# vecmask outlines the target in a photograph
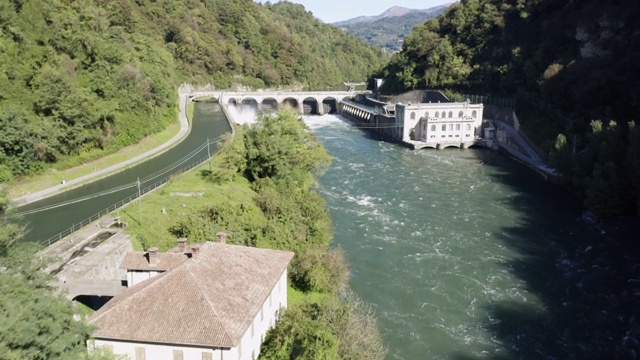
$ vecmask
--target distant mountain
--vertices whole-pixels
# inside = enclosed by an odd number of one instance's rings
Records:
[[[412,9],[396,6],[390,8],[379,15],[375,16],[361,16],[330,24],[342,29],[349,33],[366,41],[371,45],[379,47],[387,52],[396,52],[401,49],[403,40],[411,31],[414,26],[436,17],[444,12],[450,4],[448,4],[426,9]]]
[[[418,10],[397,6],[393,6],[385,11],[379,15],[375,16],[361,16],[338,22],[332,23],[333,26],[341,27],[352,24],[360,23],[373,22],[383,19],[387,18],[403,16],[412,12],[421,11],[428,11],[426,10]]]

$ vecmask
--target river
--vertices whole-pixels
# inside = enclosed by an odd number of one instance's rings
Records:
[[[585,211],[560,188],[551,184],[530,170],[495,152],[472,149],[421,150],[415,151],[375,139],[334,116],[304,117],[307,124],[334,157],[334,163],[319,180],[321,192],[327,201],[335,226],[335,243],[345,250],[350,267],[352,289],[375,309],[390,359],[603,359],[612,358],[635,359],[640,350],[638,342],[640,318],[640,256],[631,245],[635,235],[631,220],[600,221]]]

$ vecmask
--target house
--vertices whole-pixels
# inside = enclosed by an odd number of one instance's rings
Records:
[[[127,286],[130,287],[150,278],[175,268],[181,265],[191,257],[193,249],[187,249],[186,242],[187,238],[180,238],[178,241],[178,246],[164,253],[159,252],[158,248],[154,247],[150,248],[147,252],[131,252],[127,253],[120,264],[120,268],[126,270],[127,276]]]
[[[268,329],[275,325],[281,310],[287,306],[287,268],[294,255],[290,252],[225,244],[223,237],[222,242],[209,242],[186,249],[186,239],[182,239],[179,246],[165,253],[158,253],[157,248],[146,252],[132,252],[125,257],[122,264],[128,271],[127,277],[130,287],[117,295],[91,317],[89,322],[97,327],[91,347],[108,347],[113,353],[127,355],[133,360],[181,360],[194,359],[201,360],[256,359],[259,355],[261,345]]]
[[[395,116],[398,127],[403,129],[402,142],[411,143],[420,147],[444,148],[450,146],[465,148],[472,145],[477,137],[481,135],[481,130],[483,114],[483,104],[474,104],[467,102],[448,102],[405,104],[396,104]]]

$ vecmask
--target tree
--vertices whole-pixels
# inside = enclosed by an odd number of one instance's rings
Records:
[[[216,168],[211,175],[214,180],[219,181],[233,181],[236,175],[243,174],[246,168],[246,154],[245,141],[242,128],[239,128],[234,136],[232,133],[225,134],[222,142],[218,143],[219,147],[219,151],[212,160]]]
[[[75,311],[70,302],[49,287],[50,276],[42,271],[45,262],[33,259],[34,245],[16,242],[20,235],[19,227],[5,217],[6,201],[0,203],[0,277],[0,348],[0,359],[33,360],[82,358],[86,356],[85,343],[92,329],[83,322],[74,319]],[[7,200],[3,195],[0,200]]]
[[[287,309],[275,328],[269,331],[265,340],[262,356],[268,359],[342,359],[379,360],[384,358],[386,354],[376,322],[373,310],[353,293],[347,291],[339,296],[327,296],[318,301],[312,301],[294,305]]]
[[[279,111],[276,115],[264,114],[258,118],[257,123],[245,129],[245,144],[247,151],[247,163],[246,172],[250,181],[265,178],[271,178],[277,180],[285,180],[307,187],[312,180],[312,173],[329,165],[331,158],[314,135],[306,127],[297,114],[290,110]]]
[[[338,359],[339,342],[337,337],[332,330],[321,318],[324,310],[321,303],[307,303],[297,306],[293,306],[286,310],[281,320],[277,323],[276,327],[268,332],[261,355],[266,359],[274,360],[287,359],[304,359],[313,360]]]

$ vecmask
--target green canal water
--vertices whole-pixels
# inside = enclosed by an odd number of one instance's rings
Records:
[[[149,160],[108,177],[65,192],[18,208],[19,213],[35,211],[21,216],[28,230],[23,240],[42,242],[101,211],[122,200],[134,195],[138,192],[137,180],[140,179],[141,187],[143,189],[183,169],[207,156],[207,148],[203,147],[197,151],[208,139],[216,139],[224,133],[230,131],[229,123],[217,102],[196,102],[191,132],[184,140],[169,150]],[[210,146],[212,153],[218,149],[215,143]],[[69,205],[58,206],[65,203]]]
[[[600,221],[582,209],[564,190],[549,183],[530,170],[496,153],[484,150],[458,149],[412,151],[399,146],[377,140],[333,116],[304,118],[308,125],[334,157],[334,163],[320,179],[320,190],[328,204],[335,226],[335,244],[344,248],[350,265],[352,289],[375,309],[390,359],[635,359],[639,354],[640,257],[633,246],[638,238],[632,220]]]

